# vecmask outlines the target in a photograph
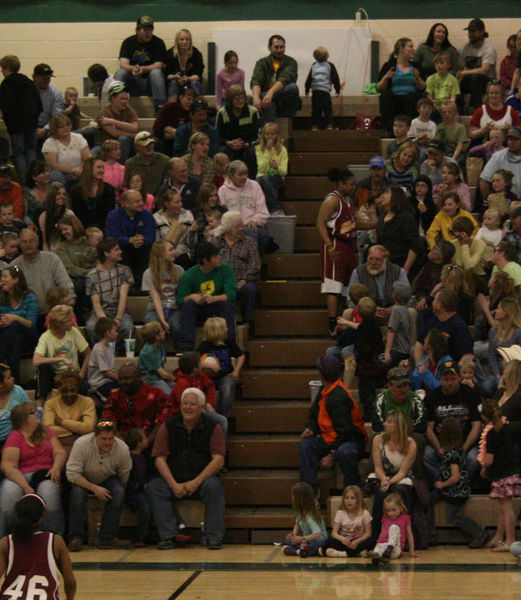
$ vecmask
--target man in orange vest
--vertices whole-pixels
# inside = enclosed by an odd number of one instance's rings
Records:
[[[367,440],[365,425],[356,401],[341,380],[343,366],[335,357],[323,356],[318,360],[317,365],[323,384],[311,406],[307,421],[299,445],[301,481],[308,483],[317,491],[317,499],[319,495],[317,477],[319,468],[330,469],[336,460],[341,469],[344,477],[344,486],[361,483],[358,463],[364,450]]]

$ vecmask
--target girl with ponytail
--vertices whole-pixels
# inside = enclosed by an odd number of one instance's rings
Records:
[[[0,540],[0,574],[5,576],[0,591],[0,598],[33,598],[36,592],[38,596],[50,600],[59,600],[58,587],[59,587],[58,570],[63,575],[66,600],[73,600],[76,590],[76,583],[69,555],[63,539],[59,536],[47,531],[40,531],[40,527],[45,517],[46,507],[44,500],[33,492],[23,496],[15,505],[15,522],[11,534]]]
[[[499,500],[499,509],[497,530],[489,545],[494,552],[508,552],[511,545],[515,539],[515,528],[516,524],[513,507],[513,497],[521,496],[521,479],[519,475],[520,469],[517,448],[509,426],[496,402],[491,400],[487,400],[482,403],[481,415],[485,425],[481,438],[478,459],[482,466],[481,475],[491,480],[491,486],[490,497]]]

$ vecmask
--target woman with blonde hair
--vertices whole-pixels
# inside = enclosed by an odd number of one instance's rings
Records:
[[[412,436],[413,426],[410,418],[404,411],[396,410],[389,413],[384,423],[384,431],[373,439],[372,446],[372,456],[374,464],[374,476],[380,484],[374,496],[373,509],[373,535],[377,537],[381,525],[383,501],[387,495],[394,492],[399,493],[409,509],[412,504],[413,493],[412,467],[416,458],[417,450],[417,445]]]
[[[182,87],[192,87],[197,95],[202,95],[202,83],[204,68],[203,58],[201,53],[192,43],[192,36],[189,30],[183,28],[176,33],[175,37],[174,44],[167,52],[165,63],[165,73],[167,81],[168,91],[168,97],[174,96],[178,95]]]
[[[157,240],[152,244],[149,262],[149,267],[145,270],[142,280],[142,291],[148,292],[149,298],[143,323],[158,321],[170,336],[175,347],[178,348],[180,324],[179,318],[180,314],[176,297],[178,283],[184,272],[183,268],[175,264],[175,248],[172,242],[165,240]]]
[[[417,161],[418,155],[418,151],[414,142],[403,142],[394,155],[386,161],[386,170],[387,168],[386,178],[389,182],[403,188],[410,197],[414,193],[415,183],[418,176]]]
[[[508,348],[515,345],[521,345],[521,308],[518,300],[511,298],[504,298],[499,303],[495,312],[495,326],[489,331],[489,336],[488,359],[492,375],[485,377],[481,385],[483,395],[489,398],[493,397],[497,389],[503,370],[501,356],[497,349],[502,348]]]
[[[61,113],[53,115],[49,124],[49,136],[43,145],[42,150],[45,162],[51,171],[50,175],[51,181],[57,181],[71,189],[71,184],[76,182],[82,174],[84,163],[91,155],[87,142],[81,134],[73,133],[70,119],[65,115]]]
[[[201,184],[212,184],[216,173],[216,168],[214,160],[208,156],[210,148],[210,139],[204,132],[199,131],[192,134],[188,142],[189,153],[182,157],[188,166],[189,175],[199,180]]]
[[[257,165],[257,172],[256,179],[261,186],[265,194],[268,210],[273,214],[282,214],[282,208],[278,200],[278,190],[284,185],[284,179],[287,174],[288,168],[288,153],[282,141],[277,124],[273,122],[270,122],[265,124],[259,137],[259,143],[255,148],[255,153]]]

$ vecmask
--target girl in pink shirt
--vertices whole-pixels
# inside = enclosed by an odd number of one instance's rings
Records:
[[[118,140],[108,139],[102,145],[102,158],[104,162],[104,170],[103,181],[113,186],[116,193],[116,200],[119,205],[121,202],[121,196],[125,188],[125,166],[119,163],[121,156],[121,146]]]
[[[414,544],[414,539],[411,524],[411,519],[401,496],[397,493],[393,493],[384,498],[384,515],[382,519],[382,528],[372,555],[372,563],[377,565],[380,561],[387,562],[392,558],[398,558],[401,554],[405,547],[406,539],[408,544],[410,557],[415,557]]]

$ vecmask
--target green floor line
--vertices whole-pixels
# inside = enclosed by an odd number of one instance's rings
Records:
[[[246,572],[250,571],[281,572],[297,571],[340,572],[344,571],[367,572],[383,571],[390,572],[506,572],[521,573],[519,566],[514,563],[503,563],[499,564],[489,563],[393,563],[377,566],[368,563],[359,564],[353,563],[320,563],[304,561],[286,563],[256,563],[214,562],[210,563],[202,562],[159,563],[153,562],[76,562],[72,564],[75,571],[193,571]]]

